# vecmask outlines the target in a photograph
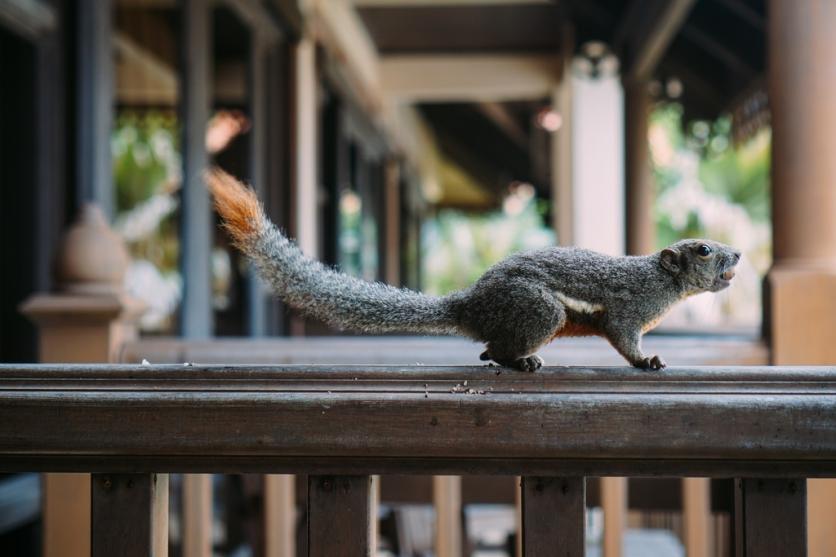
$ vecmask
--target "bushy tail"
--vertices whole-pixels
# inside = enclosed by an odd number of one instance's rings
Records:
[[[457,329],[446,300],[378,283],[372,283],[335,271],[305,256],[266,216],[254,192],[231,176],[219,169],[206,172],[205,179],[215,201],[215,205],[235,243],[256,265],[261,275],[283,301],[311,316],[338,328],[371,333],[389,332],[456,333]]]

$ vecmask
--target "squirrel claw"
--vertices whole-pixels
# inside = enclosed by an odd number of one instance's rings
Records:
[[[530,355],[532,356],[523,357],[511,362],[503,363],[501,364],[521,371],[534,372],[541,368],[544,362],[540,356],[536,355]]]
[[[642,369],[659,370],[665,368],[667,364],[657,355],[653,355],[655,356],[645,357],[641,360],[634,365],[634,366]]]

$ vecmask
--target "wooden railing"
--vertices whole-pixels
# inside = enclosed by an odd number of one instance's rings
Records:
[[[216,338],[203,340],[153,337],[126,343],[118,350],[121,363],[138,363],[146,359],[155,363],[201,362],[206,364],[293,365],[301,364],[338,365],[427,365],[431,366],[472,365],[477,348],[472,341],[449,337],[332,337],[256,338]],[[601,477],[587,483],[587,507],[601,506],[602,512],[602,557],[622,557],[628,509],[641,510],[658,509],[665,499],[680,497],[680,501],[668,508],[683,515],[681,537],[687,557],[709,557],[712,541],[726,548],[731,544],[724,529],[717,533],[710,523],[711,508],[728,515],[731,505],[724,493],[718,502],[710,496],[711,484],[707,478],[645,478]],[[468,504],[492,502],[516,506],[517,532],[521,516],[520,478],[512,476],[401,476],[375,476],[375,493],[382,502],[410,500],[435,507],[436,524],[433,548],[436,557],[461,557],[467,528],[462,519]],[[737,335],[654,335],[645,337],[645,350],[670,356],[679,365],[766,365],[769,351],[760,339]],[[273,536],[265,541],[264,554],[273,557],[292,557],[297,554],[291,544],[295,509],[293,493],[299,493],[299,504],[304,506],[304,486],[295,489],[292,475],[266,475],[262,481],[265,485],[263,513],[258,522],[263,530]],[[624,361],[602,338],[562,339],[543,348],[541,354],[550,365],[614,366]],[[210,516],[206,509],[210,489],[208,475],[187,475],[184,480],[188,487],[182,491],[187,540],[204,540],[204,551],[185,551],[185,557],[205,557],[209,555],[208,547]],[[731,490],[730,481],[721,479],[713,484],[724,492]],[[515,557],[522,555],[518,535]],[[503,494],[498,498],[490,492],[498,489]],[[191,542],[184,549],[198,547]]]
[[[738,556],[806,554],[806,477],[836,477],[836,368],[672,368],[658,373],[619,368],[550,368],[530,375],[497,368],[261,366],[0,366],[0,471],[92,472],[93,555],[149,555],[166,544],[165,472],[308,473],[308,554],[317,556],[368,555],[370,550],[370,474],[511,474],[523,476],[523,554],[583,556],[584,477],[593,476],[688,476],[736,478],[735,535]]]

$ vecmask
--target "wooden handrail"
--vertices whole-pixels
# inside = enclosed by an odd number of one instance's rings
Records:
[[[122,345],[119,359],[124,363],[138,363],[145,359],[158,363],[195,362],[220,364],[229,363],[264,365],[320,364],[444,365],[473,365],[477,350],[472,341],[451,337],[355,336],[329,337],[191,339],[156,337],[144,338]],[[424,484],[422,502],[433,502],[437,518],[435,552],[442,557],[455,556],[461,554],[462,507],[466,502],[460,486],[477,483],[479,500],[484,501],[486,482],[496,485],[507,485],[509,499],[503,502],[516,504],[518,517],[521,511],[520,479],[512,476],[461,478],[457,476],[437,476],[433,478],[402,476],[383,476],[381,484],[391,497],[393,487],[414,491]],[[646,351],[670,356],[677,365],[765,365],[769,361],[767,347],[760,338],[724,331],[725,335],[673,334],[651,334],[644,339]],[[651,500],[636,501],[635,490],[643,485],[639,478],[602,478],[587,483],[590,495],[585,502],[592,507],[600,500],[608,502],[604,507],[605,539],[621,541],[628,508],[626,493],[631,493],[629,500],[641,508],[665,493],[658,486],[651,492]],[[570,338],[557,341],[544,348],[541,354],[550,365],[576,365],[593,366],[622,365],[624,360],[601,339]],[[708,516],[700,499],[688,495],[677,506],[688,518],[687,550],[689,557],[704,557],[699,551],[700,540],[709,540]],[[271,509],[284,509],[276,516],[285,517],[294,515],[290,496],[274,489],[265,494],[265,524],[287,524],[281,519],[271,518]],[[609,542],[604,548],[604,557],[616,557],[621,552]],[[708,479],[690,479],[690,484],[703,490],[709,489]],[[266,476],[265,483],[275,478],[288,476]],[[731,482],[719,478],[722,483],[730,488]],[[265,531],[276,532],[276,527],[266,527]],[[690,489],[687,494],[699,493],[698,489]],[[294,555],[286,547],[283,555]],[[682,488],[669,486],[678,492]]]
[[[717,367],[675,368],[656,373],[623,368],[548,368],[532,375],[487,366],[471,368],[374,366],[2,365],[0,373],[0,471],[93,471],[92,547],[94,557],[113,553],[147,555],[166,545],[166,472],[303,472],[308,474],[308,555],[369,555],[372,539],[372,473],[499,473],[522,475],[522,553],[528,557],[561,554],[578,557],[584,553],[585,477],[603,475],[694,475],[738,478],[735,489],[736,540],[739,555],[763,555],[765,547],[784,555],[803,555],[806,550],[806,477],[836,477],[836,368]]]
[[[670,368],[661,373],[622,368],[550,368],[531,375],[489,367],[464,368],[371,366],[319,367],[48,365],[0,367],[0,471],[234,471],[376,473],[506,473],[547,474],[558,469],[580,475],[829,476],[836,470],[836,369],[827,367],[789,368]]]

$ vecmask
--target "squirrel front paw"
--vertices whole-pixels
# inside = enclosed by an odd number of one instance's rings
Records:
[[[633,363],[634,367],[644,369],[659,370],[665,368],[667,364],[657,354],[652,356],[645,357],[638,361]]]

